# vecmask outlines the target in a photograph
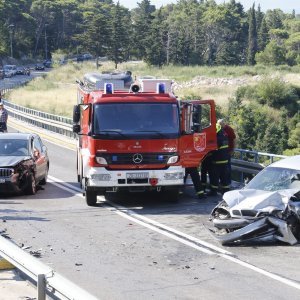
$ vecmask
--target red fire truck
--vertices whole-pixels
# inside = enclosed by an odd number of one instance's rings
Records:
[[[155,79],[141,79],[138,83],[134,82],[126,88],[121,79],[105,78],[96,73],[92,73],[84,75],[84,80],[78,82],[78,104],[74,106],[73,117],[73,131],[78,134],[77,161],[77,168],[78,180],[81,184],[88,206],[96,205],[98,195],[104,195],[109,192],[128,191],[134,192],[153,191],[165,196],[171,200],[177,200],[179,189],[184,183],[185,168],[198,166],[207,153],[216,149],[216,123],[215,104],[213,100],[198,100],[188,101],[178,100],[172,92],[172,84],[171,80]]]

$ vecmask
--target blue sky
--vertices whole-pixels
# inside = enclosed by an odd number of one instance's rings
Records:
[[[255,0],[257,1],[251,0],[240,0],[239,2],[244,6],[245,10],[249,9],[255,1],[257,7],[259,3],[260,3],[262,11],[266,11],[268,9],[272,9],[279,8],[286,12],[290,13],[294,8],[296,11],[296,13],[300,13],[300,1],[298,0]],[[131,9],[137,7],[136,3],[142,1],[140,0],[119,0],[120,4]],[[163,5],[165,5],[171,3],[175,3],[178,1],[176,0],[150,0],[151,4],[155,5],[157,8]],[[216,0],[217,3],[221,3],[226,2],[229,0]],[[117,2],[117,0],[114,1]]]

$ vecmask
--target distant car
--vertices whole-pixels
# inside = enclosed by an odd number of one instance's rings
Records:
[[[45,60],[43,63],[44,67],[49,68],[53,67],[52,66],[52,61],[50,60]]]
[[[39,63],[35,65],[35,70],[45,70],[45,66],[43,64]]]
[[[84,56],[82,55],[78,55],[76,58],[77,63],[78,62],[80,62],[84,61]]]
[[[4,76],[9,78],[15,76],[17,72],[17,68],[16,65],[4,65],[3,70],[4,68]]]
[[[46,147],[43,143],[41,139],[37,134],[27,133],[0,133],[0,193],[24,193],[30,195],[36,194],[38,184],[39,185],[46,185],[49,167],[49,160]]]
[[[25,75],[26,73],[26,71],[24,67],[17,67],[16,72],[17,75]]]
[[[86,53],[82,55],[84,60],[89,60],[93,59],[93,57],[90,53]]]

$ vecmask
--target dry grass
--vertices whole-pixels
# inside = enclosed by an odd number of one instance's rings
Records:
[[[74,103],[75,105],[77,101],[76,84],[76,79],[82,79],[83,75],[88,72],[95,72],[110,71],[114,69],[114,64],[110,62],[103,62],[100,68],[97,71],[95,63],[91,62],[83,63],[70,63],[66,65],[55,68],[44,77],[37,78],[24,87],[14,90],[8,95],[8,99],[17,104],[42,111],[64,116],[71,117]],[[300,76],[297,69],[277,69],[260,66],[252,67],[226,67],[222,66],[218,67],[213,67],[195,66],[191,67],[169,66],[163,68],[149,67],[145,63],[129,62],[118,65],[120,71],[131,70],[134,76],[138,77],[148,75],[154,76],[157,78],[167,78],[172,79],[179,83],[188,82],[198,76],[203,76],[213,78],[241,78],[239,77],[247,78],[247,84],[254,83],[253,76],[259,75],[263,77],[269,74],[280,76],[290,83],[300,86]],[[203,84],[189,88],[184,86],[176,91],[176,95],[182,98],[207,99],[214,99],[219,106],[226,108],[229,98],[233,97],[238,85],[201,85]]]
[[[22,89],[18,89],[12,92],[9,98],[13,102],[26,107],[58,115],[70,117],[72,113],[72,108],[75,103],[76,105],[77,94],[76,89],[76,85],[64,87],[62,84],[62,86],[46,91],[48,92],[35,90],[33,91],[25,91]]]
[[[203,99],[201,100],[211,99],[215,100],[216,104],[222,107],[227,106],[228,102],[229,99],[233,97],[235,92],[237,88],[237,86],[232,86],[226,85],[228,86],[205,86],[189,88],[183,88],[176,91],[176,96],[177,94],[179,98],[184,98],[188,97],[196,100],[197,99]]]

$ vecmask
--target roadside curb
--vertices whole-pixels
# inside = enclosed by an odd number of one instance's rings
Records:
[[[0,256],[0,271],[5,270],[11,270],[16,268],[16,267],[5,259]]]

